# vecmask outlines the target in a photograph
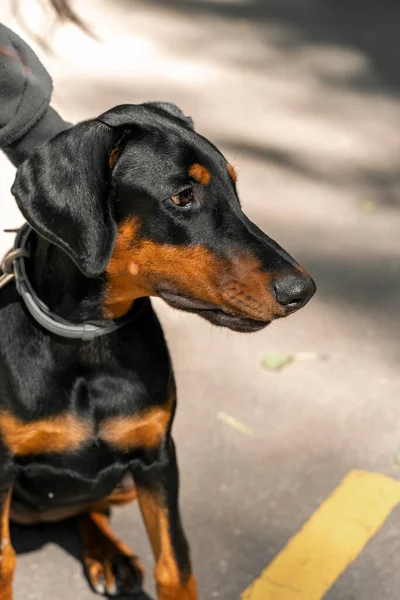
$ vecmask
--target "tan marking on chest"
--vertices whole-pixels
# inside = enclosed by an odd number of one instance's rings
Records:
[[[152,449],[158,447],[166,433],[170,418],[170,410],[169,405],[152,409],[140,416],[120,416],[110,418],[102,422],[99,437],[105,442],[114,448],[124,452],[128,451],[134,448],[139,448]]]
[[[12,454],[18,455],[71,452],[77,449],[90,439],[93,434],[92,425],[70,414],[62,415],[47,419],[42,419],[31,422],[25,423],[11,414],[3,413],[0,417],[0,430],[2,438],[6,446]]]

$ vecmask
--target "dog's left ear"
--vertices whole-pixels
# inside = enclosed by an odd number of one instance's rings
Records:
[[[167,103],[149,103],[142,105],[123,105],[115,107],[94,120],[84,122],[60,133],[38,149],[19,167],[12,190],[21,211],[28,222],[38,233],[65,251],[86,277],[96,277],[104,272],[114,249],[116,234],[116,224],[113,216],[111,170],[114,160],[112,151],[115,142],[120,143],[126,133],[138,136],[149,130],[154,124],[155,113],[168,114],[183,122],[186,127],[193,127],[193,121],[174,105]]]
[[[28,222],[39,234],[64,250],[87,277],[95,277],[104,272],[111,256],[115,244],[116,228],[110,196],[110,171],[108,159],[115,134],[110,127],[94,120],[81,123],[60,133],[35,151],[17,170],[16,178],[11,190],[22,213]]]
[[[194,123],[191,117],[185,115],[181,109],[173,103],[161,102],[150,102],[145,104],[145,106],[149,106],[165,112],[174,117],[179,119],[185,123],[189,128],[194,129]]]

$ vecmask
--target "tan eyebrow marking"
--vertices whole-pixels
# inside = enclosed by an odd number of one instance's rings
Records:
[[[194,163],[188,170],[189,176],[199,183],[203,185],[208,185],[210,181],[211,177],[209,172],[206,167],[198,163]]]
[[[229,173],[229,174],[234,182],[238,181],[237,180],[237,173],[234,167],[229,163],[227,163],[227,169]]]

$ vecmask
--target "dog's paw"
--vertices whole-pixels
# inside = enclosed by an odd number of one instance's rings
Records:
[[[134,596],[140,592],[143,579],[143,568],[139,559],[133,554],[128,555],[121,552],[111,544],[106,547],[101,547],[85,553],[84,562],[86,573],[92,588],[96,593],[108,596],[117,596],[122,594]]]

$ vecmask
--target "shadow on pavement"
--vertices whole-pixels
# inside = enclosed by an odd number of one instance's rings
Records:
[[[167,7],[173,10],[194,15],[207,15],[234,20],[249,20],[255,32],[264,29],[270,43],[270,31],[265,29],[266,25],[287,27],[286,36],[278,29],[274,40],[275,44],[289,49],[294,52],[298,51],[306,44],[318,44],[334,47],[347,47],[363,54],[367,59],[370,66],[369,75],[361,78],[354,76],[347,79],[346,84],[365,90],[379,90],[397,95],[400,91],[400,80],[397,57],[398,43],[398,24],[400,16],[400,5],[394,0],[384,0],[378,3],[374,0],[328,0],[322,3],[317,0],[302,2],[295,0],[246,0],[232,2],[217,0],[169,0]],[[265,68],[266,64],[261,64],[251,59],[250,53],[243,52],[243,56],[249,66]],[[117,0],[120,4],[128,7],[141,4],[134,0]],[[166,3],[161,0],[146,0],[146,5],[152,4],[165,7]],[[340,82],[332,76],[336,83]]]
[[[340,95],[340,90],[373,97],[379,105],[379,97],[397,101],[400,93],[400,79],[397,56],[398,50],[398,24],[400,17],[400,5],[392,0],[388,0],[378,3],[374,0],[329,0],[323,3],[312,0],[301,2],[294,0],[243,0],[238,2],[215,0],[171,0],[167,3],[157,0],[146,0],[146,7],[152,5],[181,14],[207,20],[209,26],[195,36],[188,35],[172,40],[173,47],[195,56],[198,45],[207,48],[208,56],[220,64],[228,61],[233,67],[257,71],[267,78],[270,71],[293,69],[293,79],[297,78],[296,65],[315,78],[319,86],[329,93],[329,89]],[[400,206],[400,158],[392,167],[360,169],[351,174],[352,178],[382,205]],[[343,183],[340,175],[331,176],[279,148],[265,148],[232,140],[231,147],[249,158],[259,157],[314,179]],[[259,51],[241,44],[239,38],[235,48],[223,49],[224,31],[219,29],[221,21],[250,28],[259,45]],[[322,113],[329,122],[329,101],[316,89],[303,108]],[[118,4],[127,10],[140,10],[141,0],[117,0]],[[335,110],[340,108],[340,97],[332,99]],[[343,118],[346,118],[346,99],[342,99]]]
[[[57,545],[82,564],[82,547],[79,538],[74,519],[70,519],[63,522],[30,526],[23,526],[15,524],[10,525],[12,543],[17,555],[24,554],[36,551],[50,543]],[[135,596],[129,596],[129,600],[153,600],[143,591]],[[121,600],[128,599],[128,596],[117,596]],[[82,566],[82,577],[84,577],[84,571]]]

